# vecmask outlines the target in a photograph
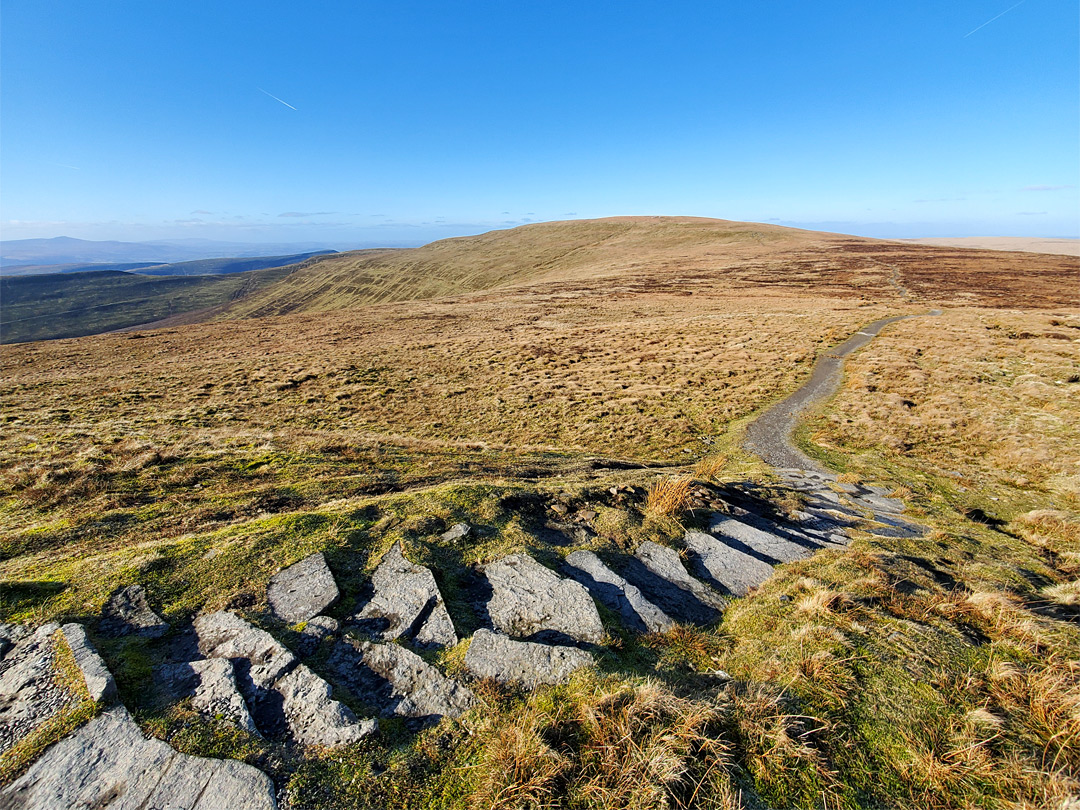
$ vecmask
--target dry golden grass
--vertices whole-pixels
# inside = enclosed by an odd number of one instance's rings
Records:
[[[818,420],[814,436],[822,445],[853,451],[873,449],[893,461],[912,456],[928,462],[966,487],[987,485],[1042,490],[1080,503],[1080,314],[950,309],[938,318],[913,319],[892,326],[888,339],[875,341],[848,361],[848,375],[828,417]]]
[[[632,686],[578,680],[576,690],[531,697],[521,711],[514,712],[484,744],[478,755],[480,766],[468,801],[473,808],[552,808],[569,806],[639,810],[659,807],[686,808],[702,806],[724,807],[735,795],[729,779],[729,746],[719,734],[724,716],[719,706],[676,696],[654,682]]]
[[[685,477],[660,479],[651,488],[646,499],[646,510],[654,514],[669,516],[678,516],[690,507],[691,493],[694,483],[694,478]]]
[[[725,454],[711,454],[698,461],[694,466],[694,471],[697,476],[703,479],[709,479],[718,480],[727,468],[729,463],[729,457]]]

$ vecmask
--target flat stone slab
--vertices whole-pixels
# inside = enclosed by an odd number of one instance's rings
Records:
[[[531,690],[539,686],[565,683],[576,670],[596,663],[589,653],[578,648],[519,641],[514,640],[486,629],[480,629],[474,634],[465,658],[465,664],[470,673],[479,678],[490,678],[503,683],[519,683]]]
[[[645,541],[636,549],[634,558],[629,561],[623,570],[625,577],[639,587],[652,602],[662,608],[668,615],[685,622],[701,625],[710,624],[718,620],[727,604],[727,600],[712,588],[690,575],[675,550],[651,541]]]
[[[348,707],[332,699],[330,685],[298,660],[268,633],[251,625],[228,611],[197,617],[194,624],[199,637],[199,650],[209,658],[226,658],[232,661],[238,686],[260,731],[269,736],[287,730],[293,738],[305,745],[334,746],[354,742],[372,734],[378,726],[374,720],[358,720]]]
[[[578,641],[600,643],[604,634],[603,626],[594,602],[586,589],[578,582],[562,578],[527,555],[515,554],[491,563],[483,569],[492,590],[492,595],[487,605],[488,613],[495,627],[507,635],[536,640]]]
[[[799,560],[810,556],[822,546],[816,543],[808,547],[795,542],[774,532],[766,531],[739,520],[726,516],[717,516],[709,524],[709,533],[725,543],[752,556],[758,556],[766,562],[774,564]]]
[[[592,595],[611,610],[619,614],[624,625],[629,629],[641,632],[661,632],[670,628],[675,624],[671,618],[643,595],[640,589],[607,567],[593,552],[581,550],[570,554],[566,559],[568,574],[587,588]]]
[[[358,720],[349,708],[331,698],[331,688],[329,684],[306,666],[301,664],[280,679],[274,686],[274,690],[282,699],[282,706],[289,729],[295,739],[305,745],[336,746],[357,742],[377,731],[377,722],[372,719]]]
[[[111,810],[223,810],[274,810],[276,806],[273,782],[262,772],[242,762],[194,757],[179,753],[160,740],[145,737],[124,707],[113,707],[49,749],[20,778],[0,790],[0,807],[22,810],[70,810],[74,808],[107,808]]]
[[[338,587],[322,553],[318,552],[281,571],[272,578],[268,586],[267,595],[272,612],[278,619],[290,623],[296,623],[306,621],[319,614],[336,601],[339,596]]]
[[[328,669],[360,699],[377,710],[384,716],[396,716],[419,719],[456,718],[474,706],[476,701],[472,691],[448,677],[414,653],[396,644],[375,644],[346,638],[336,645],[327,663]]]
[[[710,535],[695,531],[688,531],[684,537],[688,549],[693,555],[700,575],[735,596],[742,597],[769,578],[774,573],[771,565],[721,542]]]
[[[58,624],[47,624],[28,634],[20,634],[20,639],[0,664],[0,753],[6,751],[77,698],[56,682],[56,654],[54,635],[59,629]]]
[[[110,701],[116,697],[117,691],[114,678],[89,640],[84,627],[76,623],[70,623],[62,626],[63,635],[85,680],[90,698],[96,702]]]
[[[185,663],[167,664],[154,669],[155,680],[174,698],[191,698],[192,707],[201,714],[211,718],[220,717],[232,722],[249,733],[260,734],[239,690],[231,661],[223,657]]]
[[[147,638],[157,638],[166,633],[170,626],[150,608],[142,585],[134,584],[117,590],[111,596],[103,608],[101,620],[97,630],[104,635],[113,636],[136,635]]]
[[[432,572],[427,568],[411,563],[404,557],[401,544],[397,543],[383,556],[372,577],[373,596],[350,620],[373,637],[383,641],[392,641],[403,636],[424,647],[453,646],[459,641]]]

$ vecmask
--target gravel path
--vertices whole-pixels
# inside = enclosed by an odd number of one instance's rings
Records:
[[[791,433],[799,416],[806,408],[831,396],[836,392],[841,381],[844,358],[871,341],[886,325],[920,315],[892,317],[878,320],[861,329],[838,346],[822,355],[815,365],[810,380],[790,395],[771,407],[748,426],[743,446],[777,469],[798,469],[822,473],[829,472],[791,443]],[[928,315],[941,315],[940,310],[934,310]]]

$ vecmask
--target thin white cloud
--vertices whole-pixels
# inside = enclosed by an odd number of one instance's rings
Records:
[[[286,212],[278,214],[278,217],[293,218],[299,218],[315,216],[323,216],[332,215],[338,212]]]
[[[298,112],[297,108],[272,94],[266,91],[261,88],[257,88],[258,90],[274,100],[291,109]]]
[[[1022,191],[1038,192],[1042,192],[1062,190],[1074,188],[1074,185],[1031,185],[1023,187]]]
[[[981,24],[971,31],[964,35],[963,39],[970,36],[1013,10],[1023,4],[1027,0],[1020,0],[1020,1],[994,17]]]

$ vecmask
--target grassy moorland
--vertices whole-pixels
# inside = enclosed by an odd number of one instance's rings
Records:
[[[269,771],[296,807],[558,807],[1043,808],[1080,791],[1080,546],[1078,309],[1075,259],[900,245],[726,223],[620,220],[547,226],[432,245],[415,278],[444,265],[453,285],[407,296],[403,276],[377,277],[373,256],[323,258],[341,269],[330,287],[299,272],[213,316],[239,319],[5,348],[0,445],[0,621],[93,617],[116,585],[142,582],[152,603],[175,625],[206,609],[235,608],[290,642],[296,629],[274,625],[265,614],[265,583],[282,566],[323,549],[343,589],[342,616],[384,550],[400,539],[414,561],[432,566],[464,638],[477,626],[464,586],[473,565],[521,548],[552,564],[574,549],[631,550],[645,538],[679,547],[684,529],[702,518],[685,503],[661,510],[646,495],[660,481],[688,474],[713,497],[747,489],[790,511],[799,501],[738,445],[749,417],[799,384],[818,354],[876,317],[942,308],[942,316],[896,323],[849,361],[843,391],[804,428],[803,445],[852,479],[891,485],[930,532],[910,541],[857,536],[850,549],[788,564],[712,626],[640,637],[609,623],[610,644],[597,670],[532,695],[476,683],[482,707],[419,733],[386,721],[378,738],[343,750],[297,752],[156,700],[150,669],[169,641],[98,641],[140,723],[181,750],[246,759]],[[550,527],[559,514],[586,511],[590,534],[569,543]],[[466,543],[442,543],[438,534],[460,519],[480,528]],[[460,674],[464,643],[431,659],[450,674]],[[477,252],[503,258],[477,265]]]

